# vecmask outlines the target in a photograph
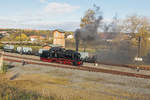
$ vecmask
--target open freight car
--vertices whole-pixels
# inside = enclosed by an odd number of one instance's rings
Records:
[[[65,64],[74,65],[76,66],[84,64],[83,63],[83,62],[80,57],[81,57],[80,53],[77,52],[72,50],[66,50],[63,48],[58,47],[55,47],[51,48],[51,49],[47,51],[43,51],[41,55],[40,56],[40,60],[47,62],[53,62]]]

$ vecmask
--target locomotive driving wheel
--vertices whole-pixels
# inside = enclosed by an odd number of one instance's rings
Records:
[[[79,65],[78,64],[77,61],[74,61],[73,64],[75,66]]]

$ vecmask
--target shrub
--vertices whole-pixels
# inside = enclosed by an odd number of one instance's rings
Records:
[[[1,73],[6,73],[8,69],[8,65],[7,65],[4,63],[1,70]]]

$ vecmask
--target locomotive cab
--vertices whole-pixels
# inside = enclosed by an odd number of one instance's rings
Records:
[[[80,53],[76,52],[74,53],[72,59],[73,57],[73,65],[77,66],[78,65],[82,65],[83,63],[82,59],[81,61],[81,57]]]

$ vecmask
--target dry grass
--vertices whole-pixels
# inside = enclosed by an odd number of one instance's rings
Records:
[[[40,74],[29,74],[21,75],[17,78],[16,79],[11,81],[9,80],[7,80],[7,76],[9,79],[10,75],[0,74],[0,83],[5,84],[6,84],[11,87],[13,87],[17,89],[28,91],[32,91],[34,93],[39,93],[41,96],[46,97],[53,97],[53,100],[125,100],[133,98],[142,98],[142,100],[150,100],[148,99],[144,99],[147,98],[143,96],[138,94],[131,94],[127,92],[117,89],[111,89],[107,87],[103,87],[105,86],[102,84],[95,84],[95,82],[100,82],[98,83],[104,82],[112,84],[122,85],[124,84],[120,83],[111,82],[107,80],[100,78],[92,78],[86,77],[82,78],[87,81],[85,81],[77,83],[73,83],[72,84],[71,79],[64,77],[69,75],[71,76],[75,74],[68,72],[56,70],[49,71],[51,72]],[[74,85],[78,87],[80,88],[76,88],[70,87]],[[96,91],[92,89],[98,89],[101,91]],[[41,99],[40,99],[38,100],[43,100]]]
[[[89,77],[84,77],[83,79],[87,81],[98,82],[103,82],[104,83],[105,82],[106,83],[119,85],[123,86],[127,85],[127,84],[120,82],[113,82],[106,79],[101,78],[97,77],[91,77],[93,78]]]
[[[41,68],[35,67],[23,67],[21,68],[25,71],[37,71],[41,70]]]
[[[56,77],[48,75],[49,74],[29,74],[27,75],[23,75],[16,79],[17,80],[27,80],[34,81],[34,82],[42,84],[43,83],[57,84],[62,85],[67,85],[69,83],[69,79]]]
[[[52,75],[63,77],[68,76],[70,76],[75,75],[71,72],[67,72],[56,69],[57,70],[54,70],[47,72],[47,74]]]
[[[37,92],[43,95],[44,96],[51,96],[51,95],[55,97],[56,99],[54,100],[99,100],[101,97],[101,100],[109,100],[108,98],[111,98],[109,97],[110,96],[106,97],[108,99],[103,98],[106,96],[96,93],[89,93],[82,90],[81,91],[69,89],[70,88],[65,88],[54,84],[48,85],[50,84],[42,84],[41,82],[41,84],[33,82],[34,81],[22,81],[18,80],[20,81],[13,81],[8,85],[14,86],[18,88],[22,88],[24,87],[25,90],[29,90]],[[22,86],[20,86],[21,84]]]
[[[81,90],[74,89],[66,87],[66,86],[70,84],[68,79],[64,79],[56,77],[52,77],[48,75],[44,74],[41,75],[37,74],[31,74],[29,75],[24,75],[19,77],[21,78],[18,78],[12,81],[7,80],[5,83],[7,83],[10,87],[14,87],[18,89],[22,89],[28,91],[32,91],[36,93],[40,93],[43,96],[47,97],[51,96],[55,98],[54,100],[115,100],[118,98],[111,96],[107,96],[106,98],[106,95],[97,93],[96,92]],[[90,84],[87,83],[85,86],[90,87]],[[115,99],[112,99],[113,98]]]
[[[98,82],[106,80],[102,78],[98,78],[92,77],[94,78],[88,77],[84,77],[83,79],[87,81],[93,81]]]

